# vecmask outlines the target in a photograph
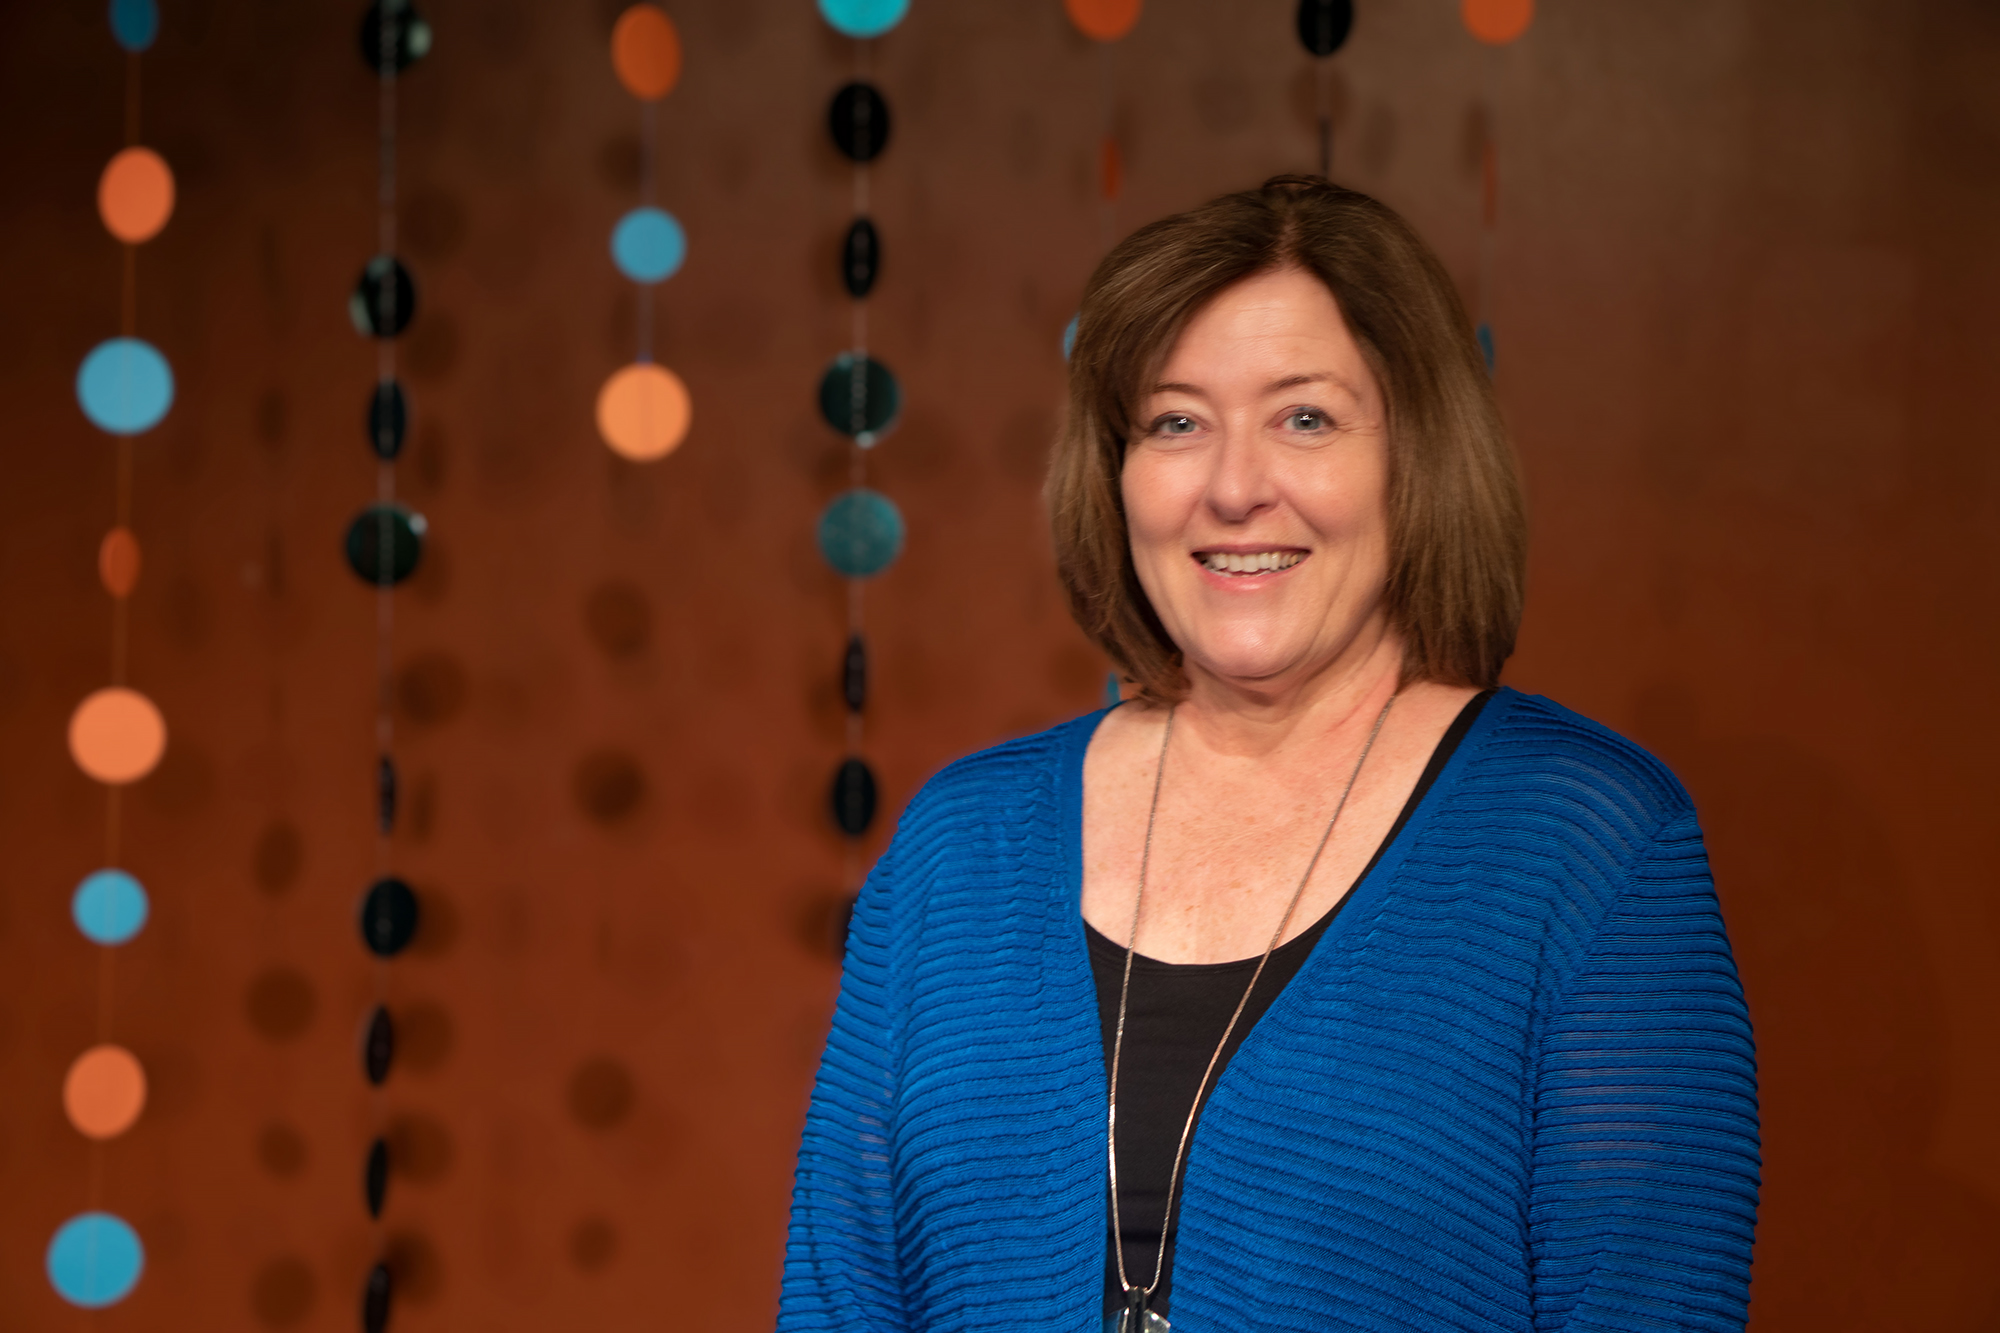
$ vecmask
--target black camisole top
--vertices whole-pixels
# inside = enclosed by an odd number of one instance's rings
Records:
[[[1123,1243],[1127,1275],[1136,1288],[1151,1281],[1158,1254],[1174,1158],[1201,1076],[1256,967],[1257,957],[1212,964],[1171,964],[1135,954],[1120,1065],[1118,1162],[1123,1237],[1110,1238],[1107,1201],[1107,1239]],[[1209,1091],[1254,1025],[1299,970],[1350,895],[1346,895],[1308,929],[1274,951],[1220,1057]],[[1400,814],[1356,882],[1367,875],[1404,827],[1493,693],[1488,690],[1469,701],[1442,737]],[[1085,923],[1085,930],[1097,993],[1107,1071],[1115,1036],[1125,948]],[[1160,1283],[1148,1307],[1167,1316],[1174,1242],[1170,1230]],[[1115,1257],[1106,1246],[1106,1314],[1124,1308]]]

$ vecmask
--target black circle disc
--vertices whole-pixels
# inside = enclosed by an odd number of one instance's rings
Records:
[[[1317,57],[1333,55],[1346,41],[1351,31],[1354,16],[1352,0],[1300,0],[1297,12],[1297,34],[1308,52]]]
[[[395,1044],[393,1022],[386,1007],[378,1005],[371,1014],[363,1041],[363,1065],[366,1076],[372,1085],[380,1086],[387,1078],[392,1064]]]
[[[844,699],[850,712],[861,713],[866,704],[868,664],[866,646],[861,635],[855,634],[850,637],[843,657],[842,672],[842,690]]]
[[[362,904],[360,925],[364,942],[372,952],[381,957],[392,957],[408,946],[416,930],[419,917],[418,899],[409,885],[394,876],[376,880],[369,890]]]
[[[375,504],[368,507],[350,523],[345,540],[345,552],[350,568],[364,582],[379,586],[392,586],[405,580],[413,573],[421,558],[425,523],[422,517],[398,505]]]
[[[901,411],[900,388],[892,371],[872,357],[846,352],[838,355],[823,376],[818,398],[823,418],[834,429],[855,438],[864,447],[870,447],[894,425]]]
[[[829,110],[829,127],[839,152],[855,162],[868,162],[884,151],[890,133],[891,123],[889,110],[879,91],[867,82],[849,82],[836,93]]]
[[[376,456],[386,462],[398,457],[404,446],[409,416],[407,398],[399,382],[387,380],[378,383],[371,396],[367,416],[367,431],[371,447]]]
[[[842,260],[842,281],[849,295],[857,300],[865,298],[870,292],[879,274],[881,250],[878,234],[870,219],[863,217],[855,219],[845,237]]]
[[[365,1281],[362,1304],[362,1333],[385,1333],[389,1321],[393,1283],[390,1269],[386,1263],[377,1263],[370,1270]]]
[[[367,337],[392,338],[401,334],[408,326],[415,312],[417,298],[413,281],[407,269],[393,256],[377,255],[368,262],[349,299],[350,318],[358,332]]]
[[[364,64],[379,75],[401,72],[428,54],[432,43],[432,33],[429,25],[407,0],[377,0],[364,14],[360,32],[359,47]]]
[[[836,823],[848,837],[861,837],[872,824],[876,812],[877,794],[875,778],[867,764],[861,759],[850,757],[837,770],[830,795],[831,807]]]

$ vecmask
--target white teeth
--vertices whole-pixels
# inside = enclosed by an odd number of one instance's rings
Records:
[[[1300,552],[1268,551],[1248,554],[1211,552],[1202,555],[1201,562],[1205,568],[1218,573],[1252,574],[1287,569],[1298,563],[1304,557]]]

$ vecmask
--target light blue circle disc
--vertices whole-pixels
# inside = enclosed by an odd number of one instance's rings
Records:
[[[1116,708],[1122,701],[1122,692],[1118,676],[1114,671],[1107,674],[1104,692],[1104,706],[1108,708]]]
[[[101,869],[85,877],[72,897],[72,917],[80,932],[94,942],[103,945],[119,945],[133,938],[145,926],[149,913],[149,900],[142,886],[132,875],[120,869]]]
[[[686,253],[685,231],[672,215],[654,207],[641,207],[630,211],[620,220],[613,232],[611,246],[614,263],[632,281],[649,284],[661,281],[677,272],[683,264]]]
[[[1484,359],[1485,365],[1490,378],[1494,373],[1496,361],[1494,335],[1489,324],[1482,322],[1476,327],[1476,338]]]
[[[143,1247],[136,1232],[123,1220],[109,1213],[84,1211],[64,1223],[51,1241],[46,1256],[46,1269],[52,1285],[65,1300],[82,1308],[99,1308],[115,1304],[129,1294],[138,1281],[144,1266]]]
[[[164,356],[150,344],[137,338],[119,337],[102,342],[87,355],[79,371],[76,385],[79,401],[86,416],[101,429],[115,435],[135,435],[150,429],[162,419],[172,404],[175,389],[172,372]]]
[[[897,26],[907,14],[910,0],[818,0],[819,10],[827,22],[844,35],[855,38],[872,38],[882,35]]]
[[[130,52],[142,52],[151,46],[158,34],[159,16],[155,0],[110,0],[109,17],[114,38],[122,48]]]
[[[1072,354],[1080,319],[1080,314],[1074,315],[1063,330],[1061,346],[1064,359],[1068,361]]]
[[[877,492],[858,487],[836,497],[823,513],[818,528],[818,541],[823,556],[836,571],[848,578],[870,578],[880,573],[897,559],[903,547],[905,531],[902,516],[892,501]]]

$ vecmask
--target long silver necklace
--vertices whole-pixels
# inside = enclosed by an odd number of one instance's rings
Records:
[[[1157,812],[1175,711],[1170,708],[1165,725],[1149,809],[1138,884],[1125,955],[1109,1079],[1107,1130],[1114,1256],[1125,1305],[1119,1316],[1118,1333],[1168,1333],[1170,1322],[1148,1306],[1163,1277],[1166,1251],[1179,1176],[1202,1100],[1220,1058],[1273,952],[1281,941],[1336,826],[1366,760],[1397,697],[1393,694],[1380,711],[1306,868],[1205,1069],[1178,1144],[1172,1168],[1153,1279],[1143,1288],[1133,1286],[1126,1271],[1118,1186],[1116,1127],[1118,1078],[1137,932],[1142,910]]]

